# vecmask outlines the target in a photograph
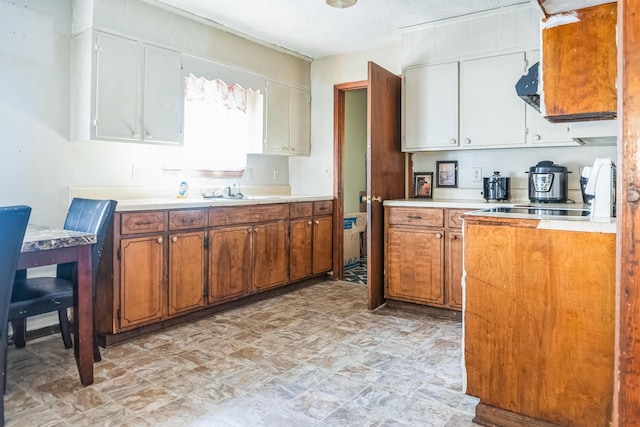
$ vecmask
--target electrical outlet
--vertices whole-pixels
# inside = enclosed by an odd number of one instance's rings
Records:
[[[330,177],[331,175],[331,166],[329,165],[325,165],[323,169],[323,176],[326,177]]]
[[[472,170],[472,182],[481,182],[482,180],[482,168],[480,167],[473,167]]]
[[[245,171],[247,176],[247,180],[252,181],[254,176],[253,173],[253,169],[251,168],[247,168]]]
[[[273,179],[274,181],[278,181],[279,179],[279,170],[277,169],[273,169]]]
[[[140,167],[134,163],[132,163],[131,166],[131,178],[132,180],[136,180],[140,175]]]

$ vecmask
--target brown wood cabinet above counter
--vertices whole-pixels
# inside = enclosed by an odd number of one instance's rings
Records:
[[[110,342],[107,337],[144,327],[162,327],[162,322],[240,298],[323,274],[332,270],[332,226],[333,202],[329,200],[305,202],[252,204],[181,209],[165,209],[115,212],[113,233],[105,250],[105,262],[99,269],[95,307],[96,327],[104,342]],[[301,240],[297,226],[300,220],[310,231]]]

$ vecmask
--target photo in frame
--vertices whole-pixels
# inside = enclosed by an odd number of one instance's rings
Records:
[[[433,178],[433,172],[415,172],[413,182],[413,198],[432,198]]]
[[[436,187],[441,187],[458,188],[458,161],[436,161],[437,176]]]

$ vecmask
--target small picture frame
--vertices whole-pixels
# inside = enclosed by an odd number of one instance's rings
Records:
[[[458,188],[458,161],[436,161],[437,176],[436,187],[453,188]]]
[[[432,198],[433,178],[433,172],[415,172],[413,182],[413,198]]]

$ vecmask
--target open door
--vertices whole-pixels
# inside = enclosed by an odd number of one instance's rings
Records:
[[[367,252],[368,256],[367,269],[368,307],[371,311],[384,303],[384,215],[383,200],[405,198],[405,157],[401,150],[401,78],[372,62],[368,62],[367,107],[367,189]]]

